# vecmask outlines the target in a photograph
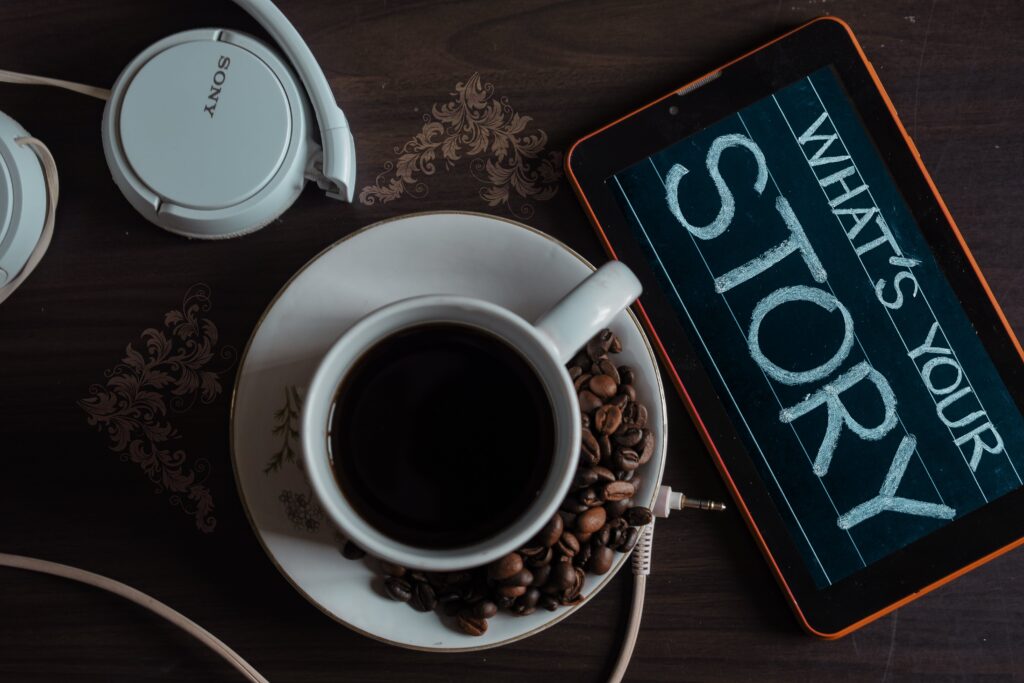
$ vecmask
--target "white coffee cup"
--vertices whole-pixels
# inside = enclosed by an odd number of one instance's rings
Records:
[[[389,304],[365,316],[340,337],[323,358],[306,393],[301,422],[301,438],[305,472],[324,511],[345,536],[369,554],[402,566],[434,571],[459,570],[486,564],[526,544],[556,512],[567,492],[579,460],[581,426],[578,399],[565,365],[584,344],[639,296],[642,285],[625,265],[614,260],[594,272],[533,324],[501,306],[478,299],[442,294],[415,297]],[[510,526],[479,542],[461,548],[421,548],[391,539],[364,520],[346,499],[337,483],[331,461],[329,435],[337,391],[354,364],[375,344],[401,330],[440,321],[476,327],[498,337],[514,349],[532,366],[548,395],[554,416],[555,446],[550,469],[537,497]]]

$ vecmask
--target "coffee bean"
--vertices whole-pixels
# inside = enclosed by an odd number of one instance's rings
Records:
[[[551,547],[545,549],[544,553],[529,561],[529,565],[536,571],[537,568],[543,567],[549,565],[552,561],[554,553]]]
[[[530,588],[524,595],[517,599],[516,604],[517,606],[521,606],[525,608],[533,608],[537,606],[541,596],[540,590],[536,588]]]
[[[596,475],[597,481],[604,482],[614,481],[616,478],[615,473],[603,466],[596,466],[591,469]]]
[[[603,502],[594,488],[588,488],[581,491],[577,492],[576,496],[580,503],[584,504],[589,508],[599,505]]]
[[[586,373],[583,373],[573,381],[574,389],[578,392],[580,392],[582,388],[586,386],[592,374],[584,372]]]
[[[605,405],[598,409],[594,416],[594,425],[598,431],[604,434],[611,434],[615,432],[621,424],[622,418],[622,412],[618,407],[610,405]]]
[[[380,562],[381,569],[385,575],[396,577],[401,577],[405,575],[406,569],[399,565],[390,563],[385,561]]]
[[[633,484],[635,492],[634,497],[640,493],[643,482],[643,478],[638,474],[628,481]]]
[[[634,479],[636,475],[636,470],[623,470],[616,473],[616,479],[624,481],[630,481]]]
[[[596,464],[600,459],[601,455],[600,446],[598,441],[589,429],[584,428],[581,433],[581,453],[590,464]]]
[[[582,545],[579,553],[572,559],[572,564],[577,567],[582,567],[586,565],[590,558],[592,553],[592,548],[589,543],[585,545],[583,547]]]
[[[627,481],[616,481],[605,484],[602,490],[603,499],[609,502],[615,502],[633,497],[635,491],[632,483]],[[602,518],[602,524],[605,522]],[[580,522],[577,519],[577,524]]]
[[[614,559],[614,551],[610,548],[606,546],[600,546],[592,552],[587,568],[591,572],[600,575],[607,573],[611,567]]]
[[[607,359],[603,359],[598,363],[601,373],[612,378],[616,385],[621,384],[621,378],[617,369],[614,363]]]
[[[619,389],[619,394],[627,397],[630,401],[635,402],[637,399],[636,391],[632,385],[624,384],[620,384]]]
[[[577,532],[576,535],[580,543],[580,551],[582,552],[584,548],[589,541],[592,535],[590,532],[586,533],[581,532]]]
[[[589,506],[581,502],[576,497],[567,497],[563,502],[560,509],[575,514],[579,514],[584,512],[589,509]]]
[[[609,399],[616,395],[618,387],[614,379],[608,375],[600,374],[592,377],[589,381],[589,387],[591,392],[597,396],[605,399]]]
[[[521,548],[516,551],[523,559],[524,564],[528,565],[537,557],[541,555],[548,550],[547,546],[541,545],[533,545]]]
[[[568,368],[570,378],[574,380],[579,377],[582,373],[582,366],[574,365]]]
[[[366,552],[351,541],[347,541],[344,545],[341,551],[342,555],[347,559],[354,560],[360,559],[366,555]]]
[[[646,407],[642,404],[636,403],[636,415],[632,420],[632,424],[638,428],[642,428],[646,426],[648,419],[648,412]]]
[[[412,595],[408,603],[417,611],[426,612],[432,611],[437,606],[437,598],[433,587],[428,582],[417,582],[413,588]]]
[[[426,576],[424,572],[420,571],[410,571],[407,577],[411,581],[426,582]]]
[[[488,619],[494,617],[498,611],[498,607],[494,602],[487,600],[482,600],[472,607],[472,615],[480,619]]]
[[[513,586],[507,585],[497,587],[495,592],[501,597],[514,598],[518,597],[526,592],[527,588],[526,586],[521,586],[517,585]]]
[[[651,458],[654,452],[654,440],[653,435],[650,431],[645,429],[643,432],[642,441],[639,450],[639,464],[642,465],[646,464]]]
[[[488,568],[488,576],[493,580],[501,581],[514,575],[523,569],[523,561],[521,556],[517,553],[513,552],[491,563]]]
[[[511,609],[512,614],[519,616],[528,616],[536,611],[536,607],[526,607],[519,605],[518,600],[513,605]]]
[[[627,409],[629,402],[629,397],[623,394],[618,394],[607,401],[608,405],[613,405],[619,408],[625,415],[624,411]],[[620,425],[620,431],[622,428]]]
[[[623,533],[621,529],[616,528],[611,530],[607,547],[617,549],[621,542]]]
[[[583,390],[579,391],[578,398],[581,411],[585,413],[590,413],[600,408],[603,404],[601,398],[591,391],[584,388]]]
[[[630,527],[625,531],[623,533],[623,537],[619,545],[619,551],[623,553],[628,553],[633,549],[639,536],[639,532],[637,527]]]
[[[626,407],[623,410],[623,417],[622,422],[623,428],[637,428],[636,421],[638,413],[638,402],[632,401],[627,403]]]
[[[627,499],[618,501],[606,503],[604,507],[609,518],[615,519],[616,518],[620,518],[631,505],[631,501]]]
[[[590,428],[591,420],[590,422],[590,417],[588,414],[581,411],[580,420],[581,418],[581,425],[582,429],[586,430]]]
[[[604,525],[606,521],[606,513],[603,507],[594,507],[579,516],[576,521],[576,529],[580,532],[590,534],[600,530]],[[609,482],[606,487],[615,484]]]
[[[574,477],[572,485],[572,489],[576,490],[586,488],[592,485],[598,481],[598,474],[592,468],[579,468]]]
[[[635,383],[635,371],[630,366],[619,366],[618,370],[622,384],[633,386]]]
[[[548,611],[554,611],[558,608],[559,604],[557,599],[549,595],[541,595],[539,606]]]
[[[575,569],[569,562],[560,562],[555,565],[548,583],[551,586],[559,592],[563,591],[571,587],[575,579]]]
[[[620,340],[617,336],[612,333],[608,349],[612,353],[620,353],[622,350],[622,344]]]
[[[487,619],[478,617],[465,613],[459,615],[456,621],[457,627],[463,633],[472,636],[480,636],[486,633],[488,625]]]
[[[462,591],[455,589],[448,589],[437,594],[438,603],[445,604],[455,601],[462,601]]]
[[[617,339],[613,332],[608,328],[604,328],[597,333],[596,337],[602,345],[604,349],[608,350],[616,339]]]
[[[599,452],[602,459],[610,458],[613,452],[612,444],[608,434],[601,434],[598,438],[599,448]]]
[[[611,527],[606,523],[601,529],[592,536],[591,540],[591,544],[595,546],[608,546],[611,532]]]
[[[563,510],[559,510],[556,514],[560,517],[563,522],[564,526],[570,527],[574,525],[577,515]],[[561,535],[561,530],[557,536],[560,537]],[[557,537],[554,542],[557,543]]]
[[[629,447],[636,446],[644,436],[644,432],[641,430],[634,427],[628,427],[625,429],[620,431],[614,435],[613,439],[617,444]]]
[[[543,586],[549,579],[551,572],[551,562],[542,566],[537,567],[533,569],[533,580],[531,583],[532,586],[537,587]]]
[[[640,466],[640,456],[634,449],[620,448],[613,454],[611,461],[612,466],[617,470],[633,470]]]
[[[581,593],[585,580],[585,573],[580,567],[573,567],[573,576],[571,585],[562,592],[560,600],[563,604],[574,604]]]
[[[495,602],[499,610],[508,609],[513,603],[515,598],[514,597],[496,595]]]
[[[524,568],[514,575],[502,581],[502,584],[508,586],[528,586],[533,582],[534,578],[533,574],[528,568]]]
[[[592,363],[607,358],[607,346],[595,337],[588,342],[585,348],[587,355]]]
[[[591,362],[584,348],[579,351],[573,358],[570,362],[571,366],[585,367]]]
[[[391,599],[401,602],[405,602],[409,601],[412,595],[412,587],[409,582],[404,579],[396,577],[390,577],[385,582],[385,592]]]
[[[635,526],[643,526],[650,523],[653,519],[653,515],[650,509],[643,507],[633,507],[628,509],[623,516],[630,525]]]
[[[580,545],[578,540],[574,534],[568,531],[564,531],[557,544],[556,549],[562,556],[571,558],[573,556],[579,551]]]

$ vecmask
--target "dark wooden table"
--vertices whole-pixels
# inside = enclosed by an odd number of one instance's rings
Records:
[[[61,91],[3,85],[0,107],[49,144],[60,164],[63,188],[56,238],[39,271],[0,311],[0,549],[67,562],[126,581],[181,610],[223,638],[273,681],[601,681],[607,675],[623,631],[630,579],[622,574],[586,608],[551,630],[501,650],[448,656],[401,651],[345,630],[305,602],[271,566],[253,536],[237,496],[228,453],[228,413],[238,354],[268,301],[294,271],[325,246],[369,222],[417,210],[464,209],[516,217],[557,236],[595,262],[604,257],[566,182],[548,176],[515,186],[485,172],[494,145],[452,156],[438,145],[432,171],[418,167],[430,154],[430,124],[463,107],[468,114],[493,105],[501,115],[488,125],[512,135],[516,169],[549,171],[574,138],[795,25],[826,12],[844,17],[858,34],[1014,325],[1024,323],[1024,277],[1021,271],[1024,158],[1024,96],[1024,5],[1015,3],[782,0],[775,2],[572,1],[564,2],[282,0],[281,4],[322,63],[357,136],[360,198],[353,206],[333,204],[311,189],[277,222],[255,235],[224,243],[191,243],[153,228],[128,206],[108,176],[99,141],[101,103]],[[660,524],[644,625],[629,680],[856,680],[1009,678],[1017,676],[1024,630],[1024,552],[1011,554],[838,642],[817,642],[801,633],[737,514],[682,514]],[[0,680],[235,681],[239,677],[190,639],[118,598],[55,579],[0,569]],[[177,30],[211,25],[261,31],[228,1],[7,0],[0,5],[0,67],[107,86],[143,47]],[[141,335],[153,328],[181,346],[190,338],[210,343],[211,356],[194,356],[148,390],[166,415],[135,417],[103,404],[141,363],[158,362]],[[725,493],[678,400],[673,394],[667,481],[693,494],[720,497]],[[196,330],[182,328],[172,310],[208,322]]]

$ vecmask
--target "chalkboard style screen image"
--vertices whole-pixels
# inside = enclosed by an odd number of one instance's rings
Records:
[[[1024,420],[949,281],[944,277],[905,200],[835,70],[827,65],[613,175],[605,181],[684,327],[815,584],[823,589],[843,580],[1024,485]]]

